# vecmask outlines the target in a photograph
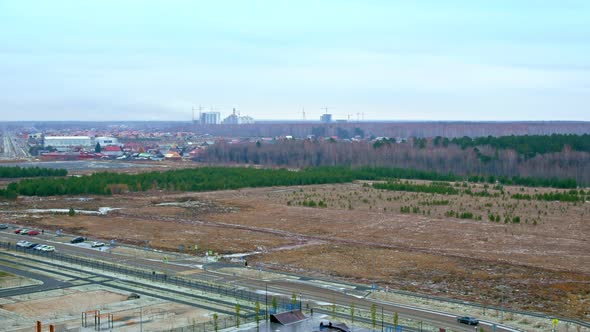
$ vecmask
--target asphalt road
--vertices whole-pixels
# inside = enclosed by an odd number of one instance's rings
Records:
[[[4,152],[1,157],[3,159],[10,160],[25,159],[30,155],[25,150],[23,146],[23,142],[18,141],[18,138],[14,137],[11,133],[5,131],[3,134],[3,140]]]
[[[37,280],[43,283],[39,285],[33,285],[15,288],[11,288],[3,290],[0,290],[0,298],[5,297],[27,294],[38,292],[70,287],[72,284],[68,282],[64,282],[59,280],[54,279],[45,275],[32,272],[29,270],[15,268],[4,265],[3,262],[12,263],[9,261],[4,259],[0,259],[0,270],[16,275],[19,275],[28,278]]]
[[[235,286],[262,291],[266,289],[270,292],[284,294],[289,297],[293,293],[300,294],[305,303],[314,302],[332,303],[347,306],[354,302],[356,307],[369,310],[372,304],[376,304],[378,308],[382,307],[385,312],[398,312],[401,316],[424,322],[436,326],[449,328],[455,331],[474,332],[474,327],[457,323],[455,315],[386,302],[379,302],[359,297],[357,292],[345,292],[335,289],[325,288],[325,285],[315,284],[303,277],[298,280],[264,280],[247,278],[218,273],[214,269],[215,265],[213,263],[207,271],[197,274],[195,278],[216,280],[220,282],[230,283]],[[171,261],[167,264],[160,261],[149,260],[138,257],[123,256],[88,248],[55,242],[51,241],[52,235],[48,234],[31,239],[31,237],[14,234],[9,229],[0,233],[0,240],[10,241],[14,244],[19,240],[25,240],[54,245],[59,252],[74,255],[80,255],[109,262],[122,263],[126,265],[159,271],[164,271],[170,275],[194,269],[195,268],[175,264]],[[486,331],[491,331],[491,324],[482,321],[480,325],[484,327]],[[515,331],[512,329],[498,326],[495,331]],[[354,291],[355,284],[347,287]]]

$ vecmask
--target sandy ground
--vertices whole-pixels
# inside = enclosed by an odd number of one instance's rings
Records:
[[[27,301],[4,305],[3,309],[36,319],[48,319],[52,317],[60,317],[73,312],[82,312],[96,308],[99,306],[122,301],[127,299],[125,295],[112,292],[98,290],[89,292],[78,292],[62,296],[48,297]]]
[[[108,314],[112,314],[112,326],[118,331],[138,331],[141,325],[145,331],[161,331],[211,321],[211,313],[207,310],[192,307],[148,298],[143,298],[139,300],[127,300],[127,295],[97,286],[75,288],[58,291],[52,291],[30,295],[8,298],[2,306],[2,315],[4,324],[0,327],[0,331],[29,331],[33,328],[32,324],[39,319],[45,326],[54,324],[57,330],[68,329],[94,330],[95,315],[101,315],[101,328],[108,331]],[[82,324],[81,316],[85,311],[87,319],[86,329]]]
[[[177,251],[179,245],[191,249],[197,243],[201,255],[207,249],[222,253],[261,252],[248,260],[264,263],[265,267],[311,275],[326,276],[414,291],[476,301],[499,306],[502,284],[508,306],[589,319],[590,289],[590,203],[571,203],[515,200],[509,197],[514,193],[533,193],[553,190],[512,187],[505,187],[500,197],[449,196],[434,194],[399,192],[376,190],[361,183],[279,188],[264,188],[204,193],[182,193],[150,192],[107,197],[69,198],[58,197],[38,198],[21,198],[10,206],[12,222],[52,230],[62,229],[68,232],[106,240],[143,245],[147,239],[153,248]],[[104,215],[77,215],[73,217],[52,213],[38,214],[25,213],[26,209],[70,208],[98,211],[100,207],[121,208]],[[446,216],[451,211],[472,212],[482,220],[462,219]],[[302,200],[324,201],[328,208],[310,208],[299,205]],[[400,207],[418,207],[417,213],[400,213]],[[504,223],[505,217],[521,217],[521,223]],[[502,222],[492,222],[487,219],[489,214],[500,215]],[[475,185],[472,190],[483,190],[482,185]],[[489,192],[501,194],[499,190],[488,188]]]

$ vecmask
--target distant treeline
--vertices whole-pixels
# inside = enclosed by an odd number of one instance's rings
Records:
[[[466,138],[452,140],[440,137],[429,139],[411,139],[404,143],[399,143],[394,140],[361,141],[309,140],[277,140],[272,142],[231,144],[227,142],[219,142],[209,148],[199,157],[202,162],[213,164],[239,164],[262,165],[269,167],[288,167],[299,168],[325,166],[376,167],[414,169],[463,176],[476,175],[486,177],[492,176],[515,179],[514,184],[554,186],[555,178],[564,180],[573,179],[580,185],[590,185],[590,153],[588,147],[590,143],[590,135],[555,135],[551,136],[527,136],[472,139]],[[539,184],[538,180],[528,183],[524,179],[547,179],[546,184]],[[571,183],[557,186],[560,187],[571,187]]]
[[[456,138],[450,140],[450,144],[455,144],[464,149],[468,147],[485,146],[489,146],[496,149],[512,149],[525,156],[530,158],[538,154],[542,154],[560,152],[567,146],[574,151],[590,152],[590,135],[586,134],[582,135],[574,135],[554,134],[549,136],[542,136],[538,135],[528,136],[513,136],[491,137],[493,136],[472,138],[468,137]]]
[[[80,177],[31,179],[24,179],[18,182],[10,183],[5,190],[0,190],[0,198],[13,199],[18,195],[32,196],[75,195],[86,194],[107,195],[121,193],[129,191],[134,192],[152,190],[191,191],[208,191],[254,187],[285,186],[351,182],[355,180],[386,180],[403,178],[410,179],[419,179],[439,181],[463,181],[469,178],[450,174],[441,174],[434,172],[406,169],[392,168],[377,168],[321,167],[309,168],[298,171],[293,171],[285,169],[262,169],[233,167],[229,168],[221,167],[205,167],[201,168],[142,173],[133,175],[108,172],[102,172]],[[483,179],[475,176],[471,179],[507,183],[515,183],[523,180],[528,184],[546,185],[547,180],[500,178],[491,177]],[[551,184],[555,187],[571,186],[575,187],[575,181],[571,180],[567,182],[556,179]]]
[[[64,169],[56,169],[33,167],[21,167],[18,166],[14,167],[0,167],[0,178],[12,178],[33,177],[56,176],[66,176],[68,172]]]

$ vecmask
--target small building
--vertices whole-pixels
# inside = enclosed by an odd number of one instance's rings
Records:
[[[109,145],[107,146],[106,146],[101,149],[101,153],[106,156],[114,158],[119,157],[123,155],[123,152],[120,146],[116,145]]]
[[[165,159],[168,160],[180,160],[182,158],[178,152],[173,151],[173,152],[168,153],[164,155]]]
[[[43,135],[43,134],[39,132],[37,133],[31,133],[27,135],[27,138],[30,139],[42,139]]]

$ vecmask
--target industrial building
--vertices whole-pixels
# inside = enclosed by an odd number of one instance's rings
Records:
[[[321,115],[320,120],[321,122],[328,123],[332,122],[332,114],[330,114],[326,113],[326,114]]]
[[[96,137],[95,140],[94,144],[96,145],[96,143],[100,144],[101,147],[103,147],[111,145],[119,145],[118,139],[113,137]]]
[[[92,137],[86,136],[44,136],[44,148],[52,147],[59,151],[71,151],[76,149],[93,150],[94,148],[94,141]]]
[[[241,116],[238,114],[236,114],[236,109],[234,108],[232,114],[225,118],[222,122],[222,124],[232,125],[247,124],[252,124],[254,123],[254,119],[252,117],[248,116]]]
[[[221,114],[218,112],[203,112],[201,113],[200,114],[199,123],[202,125],[209,125],[220,124],[221,120]]]

